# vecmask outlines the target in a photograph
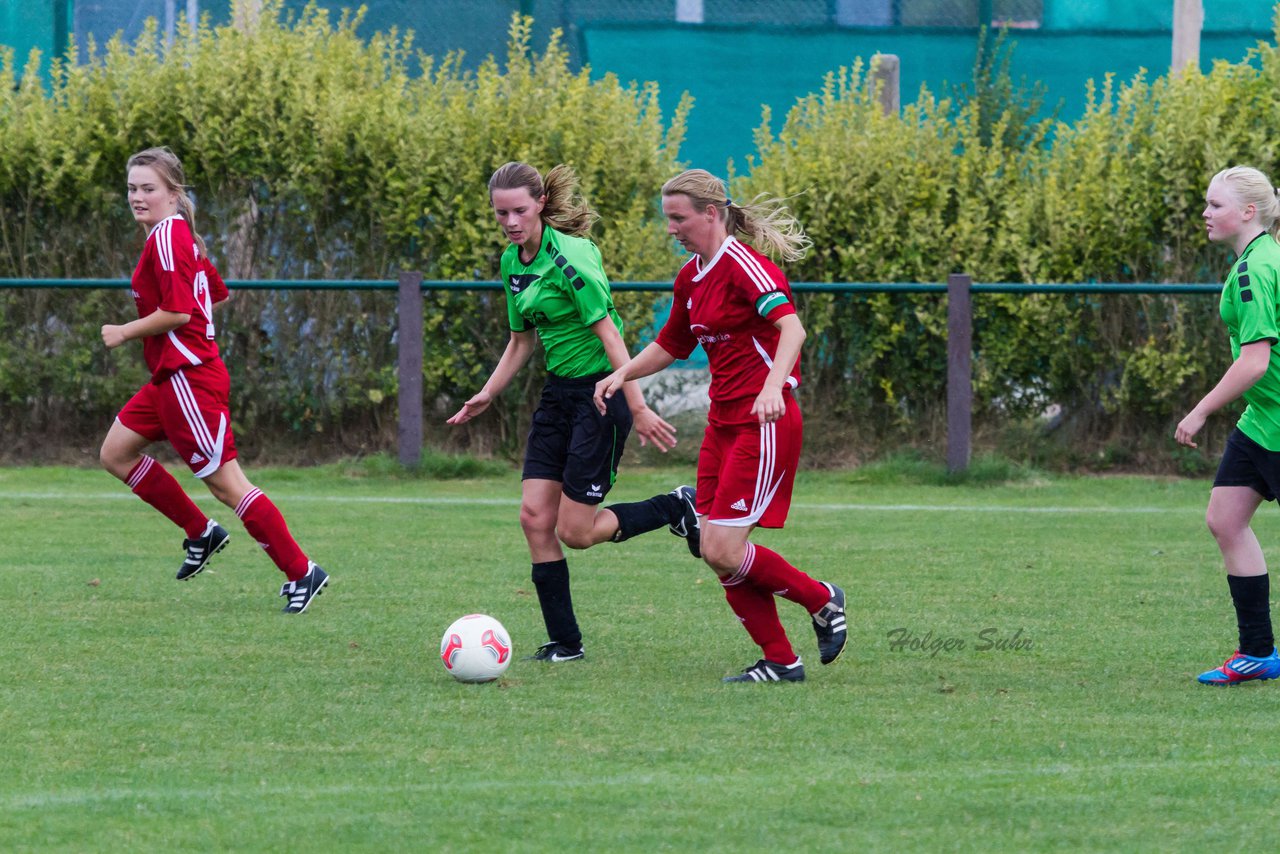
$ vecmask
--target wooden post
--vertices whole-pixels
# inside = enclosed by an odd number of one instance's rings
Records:
[[[896,115],[900,108],[900,58],[893,54],[877,54],[872,57],[871,64],[871,77],[878,90],[878,95],[885,115]]]
[[[971,363],[972,335],[971,292],[972,278],[965,274],[952,274],[948,277],[947,404],[947,469],[951,474],[968,468],[971,451],[972,388]]]
[[[414,466],[420,462],[423,442],[423,372],[424,364],[422,273],[414,271],[401,271],[398,281],[398,452],[399,462],[405,466]]]
[[[1204,19],[1203,0],[1174,0],[1174,9],[1171,72],[1179,73],[1189,64],[1199,65],[1200,42]]]

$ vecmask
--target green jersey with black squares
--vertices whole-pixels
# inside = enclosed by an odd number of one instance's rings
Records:
[[[1225,282],[1220,301],[1220,316],[1228,328],[1233,360],[1239,358],[1243,345],[1264,340],[1269,341],[1271,347],[1269,367],[1262,378],[1243,394],[1247,406],[1237,425],[1245,435],[1270,451],[1280,451],[1280,352],[1276,349],[1280,338],[1277,317],[1280,295],[1280,248],[1270,234],[1265,233],[1252,240],[1234,264]]]
[[[612,302],[610,285],[604,272],[600,252],[591,240],[562,233],[544,225],[541,249],[528,265],[520,261],[519,245],[511,244],[501,256],[501,274],[506,294],[510,328],[517,333],[536,329],[545,350],[547,369],[553,374],[564,377],[579,377],[613,370],[601,341],[589,327],[608,316],[621,335],[624,326]]]

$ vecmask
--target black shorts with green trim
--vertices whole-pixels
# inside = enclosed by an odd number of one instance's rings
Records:
[[[542,479],[560,482],[565,495],[577,502],[592,505],[601,503],[613,484],[626,439],[632,427],[632,415],[624,395],[619,393],[608,399],[605,416],[597,411],[593,399],[595,384],[608,373],[569,378],[549,374],[529,430],[522,479]]]

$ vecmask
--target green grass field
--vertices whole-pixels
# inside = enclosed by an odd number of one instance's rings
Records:
[[[518,475],[434,482],[334,469],[250,471],[283,510],[302,546],[332,573],[331,587],[300,618],[281,615],[280,576],[228,510],[200,497],[234,539],[203,576],[178,584],[181,534],[102,471],[0,468],[0,693],[0,850],[828,851],[1270,850],[1280,748],[1267,734],[1280,694],[1277,683],[1211,690],[1192,680],[1234,647],[1234,621],[1216,549],[1202,522],[1207,481],[1037,478],[1004,485],[931,486],[851,472],[803,475],[788,528],[755,538],[849,591],[850,648],[836,665],[820,667],[806,614],[789,602],[779,608],[810,673],[804,685],[722,685],[720,679],[758,658],[711,575],[667,532],[569,555],[588,660],[560,666],[518,661],[544,639],[517,516]],[[497,615],[512,633],[518,658],[500,683],[464,686],[448,677],[437,658],[440,633],[457,616],[477,610]],[[625,470],[611,498],[631,501],[674,486],[672,472]],[[1264,508],[1254,528],[1274,561],[1280,541],[1275,509]]]

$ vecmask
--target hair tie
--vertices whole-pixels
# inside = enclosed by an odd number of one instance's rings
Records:
[[[733,204],[732,200],[727,194],[726,196],[725,207],[727,208]]]

